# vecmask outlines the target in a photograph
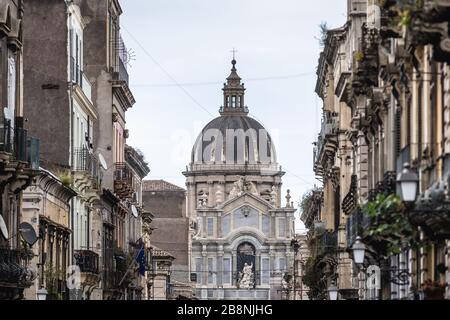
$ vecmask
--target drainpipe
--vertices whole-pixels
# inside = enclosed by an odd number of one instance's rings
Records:
[[[73,151],[74,135],[73,118],[73,109],[74,111],[73,102],[73,88],[72,79],[69,79],[68,84],[68,95],[70,107],[70,115],[69,119],[70,131],[70,147],[69,145],[70,153],[70,162],[71,170],[74,162]],[[73,265],[74,247],[74,238],[75,234],[74,225],[74,213],[75,197],[71,198],[70,213],[70,221],[71,223],[70,228],[72,232],[69,258],[69,265]],[[71,43],[71,39],[68,39],[68,64],[70,64],[70,58],[72,50]],[[67,9],[66,16],[66,21],[68,22],[71,15]],[[70,5],[71,1],[66,1],[67,8]],[[71,72],[71,66],[68,67],[69,72]],[[68,25],[68,30],[70,27]]]

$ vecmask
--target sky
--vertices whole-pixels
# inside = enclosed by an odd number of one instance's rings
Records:
[[[320,50],[320,24],[326,22],[329,28],[339,27],[346,22],[346,0],[317,0],[313,2],[301,0],[138,0],[120,0],[124,12],[121,18],[121,32],[131,58],[128,68],[130,76],[130,87],[138,103],[127,113],[127,128],[131,130],[128,144],[143,151],[152,171],[146,179],[163,179],[185,188],[185,178],[181,173],[189,163],[193,144],[203,127],[211,120],[219,115],[218,110],[223,101],[222,86],[231,69],[232,49],[236,49],[237,70],[246,86],[246,103],[250,110],[250,115],[262,123],[274,139],[279,163],[286,174],[283,179],[283,204],[286,190],[290,188],[292,199],[296,206],[305,192],[320,184],[315,178],[313,171],[313,144],[320,130],[321,114],[321,100],[315,95],[316,71]],[[303,225],[297,217],[296,230],[301,232]]]

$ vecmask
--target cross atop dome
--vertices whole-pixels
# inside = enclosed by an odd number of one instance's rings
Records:
[[[236,67],[236,63],[235,54],[237,50],[233,49],[233,56],[231,73],[227,79],[227,81],[224,85],[223,91],[224,93],[224,104],[220,111],[220,115],[235,114],[248,114],[248,108],[245,106],[244,101],[245,88],[243,83],[241,83],[241,79],[237,73]]]

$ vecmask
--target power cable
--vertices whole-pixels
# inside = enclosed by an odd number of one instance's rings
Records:
[[[158,66],[169,79],[174,82],[174,85],[181,89],[198,107],[207,113],[213,118],[213,114],[210,112],[193,97],[175,78],[156,60],[144,47],[126,28],[122,26],[122,28],[130,37],[142,50],[152,61],[156,66]]]
[[[219,85],[223,84],[223,81],[212,81],[208,82],[190,82],[175,84],[168,83],[152,84],[132,84],[132,87],[140,87],[155,88],[160,87],[158,88],[169,87],[176,87],[179,85],[186,87],[204,86],[213,85]],[[299,78],[306,77],[315,74],[315,72],[304,72],[306,73],[301,73],[289,75],[271,76],[262,77],[248,78],[245,79],[245,82],[270,81],[268,80],[283,80]]]

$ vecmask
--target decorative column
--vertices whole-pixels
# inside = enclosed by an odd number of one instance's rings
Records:
[[[217,274],[216,278],[217,298],[218,299],[223,299],[224,295],[223,288],[223,258],[224,254],[223,247],[222,245],[219,245],[217,254],[216,265]]]
[[[255,253],[255,268],[256,272],[254,282],[255,280],[255,286],[257,286],[261,284],[261,280],[260,282],[261,276],[261,253],[259,249],[257,249]]]
[[[419,279],[420,283],[417,285],[419,286],[423,283],[428,279],[428,273],[427,264],[428,254],[426,246],[421,246],[419,250],[420,255],[419,260],[420,258],[420,271],[419,269],[420,275]],[[424,233],[419,228],[420,234],[420,242],[423,243],[426,241]]]
[[[443,138],[444,140],[444,145],[445,153],[448,154],[450,153],[450,97],[450,67],[448,66],[444,66],[446,67],[443,67],[444,86],[443,90],[444,100],[444,106],[443,104],[444,110],[444,132],[446,133]]]
[[[237,253],[234,251],[233,250],[232,257],[232,285],[237,285],[237,276],[238,272],[237,267]]]
[[[275,212],[271,212],[270,215],[271,216],[270,220],[270,238],[276,238],[276,214]]]
[[[366,199],[368,195],[368,147],[366,143],[366,138],[363,132],[360,131],[358,134],[357,141],[356,169],[358,176],[358,189],[361,199]]]
[[[209,181],[207,182],[208,188],[208,204],[206,204],[210,207],[212,207],[216,206],[216,202],[214,188],[214,183],[213,181]]]
[[[222,212],[218,212],[217,215],[216,230],[217,230],[216,234],[216,238],[221,238],[225,235],[222,235]]]
[[[187,190],[187,198],[188,208],[187,217],[194,219],[196,218],[196,214],[197,202],[195,188],[195,183],[191,181],[186,182]]]
[[[207,280],[208,272],[207,253],[207,247],[208,246],[204,245],[202,247],[202,272],[201,276],[202,280],[202,298],[206,298],[207,296],[207,291],[205,288],[207,287],[208,283],[208,278]]]

